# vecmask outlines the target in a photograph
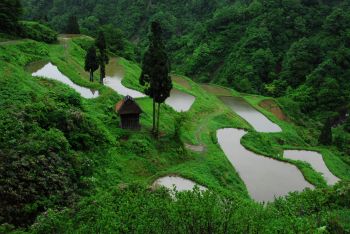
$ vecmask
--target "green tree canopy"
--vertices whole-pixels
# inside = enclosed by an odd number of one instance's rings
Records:
[[[144,56],[142,68],[142,73],[140,79],[140,84],[145,86],[145,93],[153,99],[153,129],[157,132],[159,127],[160,105],[162,103],[170,96],[170,92],[172,88],[172,83],[171,79],[169,75],[170,69],[170,62],[166,53],[162,38],[162,32],[161,25],[157,22],[152,22],[151,28],[150,43],[149,47],[147,51]],[[158,103],[158,117],[157,115],[158,122],[156,128],[155,117],[155,103]]]
[[[22,13],[22,8],[20,0],[1,0],[0,3],[0,32],[3,32],[12,34],[16,34],[18,33],[20,28],[19,29],[18,21]]]
[[[109,60],[107,53],[107,47],[105,37],[103,31],[100,31],[98,35],[98,37],[96,41],[96,46],[99,50],[99,55],[98,59],[100,68],[100,83],[103,84],[103,80],[105,77],[105,65],[108,64]]]
[[[91,46],[88,51],[86,55],[85,62],[85,70],[89,72],[90,74],[90,81],[93,82],[94,78],[93,79],[93,74],[99,67],[99,62],[97,57],[96,50],[95,46]]]
[[[328,118],[325,123],[321,132],[319,139],[319,143],[325,145],[331,145],[332,143],[332,124],[330,118]]]
[[[79,26],[77,17],[73,15],[71,15],[68,19],[67,25],[66,28],[65,33],[70,34],[80,34],[80,28]]]

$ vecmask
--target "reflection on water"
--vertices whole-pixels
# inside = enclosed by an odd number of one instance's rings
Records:
[[[307,188],[314,188],[314,186],[307,182],[297,167],[291,164],[279,161],[266,157],[261,156],[249,151],[240,144],[241,139],[247,132],[243,130],[233,129],[222,129],[217,132],[218,141],[222,149],[229,160],[239,174],[246,186],[251,197],[256,200],[261,202],[266,201],[273,201],[275,197],[285,196],[290,192],[297,191],[301,191]]]
[[[284,152],[284,157],[292,160],[296,160],[308,162],[311,166],[312,168],[318,172],[322,173],[325,179],[329,185],[333,185],[339,181],[339,178],[333,175],[327,167],[323,159],[322,155],[317,152],[300,150],[287,150],[285,151]]]
[[[104,80],[104,84],[109,87],[116,91],[119,94],[125,96],[129,95],[130,96],[134,98],[141,98],[146,96],[142,93],[135,90],[130,89],[126,87],[122,84],[122,80],[124,76],[123,67],[118,63],[118,59],[116,58],[112,58],[109,63],[106,67],[106,77]]]
[[[74,83],[67,77],[60,72],[56,66],[49,62],[49,63],[41,61],[38,61],[40,62],[30,64],[30,65],[26,68],[32,72],[32,76],[37,77],[42,77],[62,82],[62,83],[66,84],[72,88],[79,93],[82,97],[90,99],[95,98],[99,96],[99,92],[97,91],[82,87]]]
[[[171,92],[170,97],[164,102],[168,105],[172,107],[175,111],[180,112],[184,112],[190,110],[191,107],[195,100],[195,97],[191,95],[180,91],[176,89],[172,89]]]
[[[158,186],[163,186],[171,190],[174,188],[175,185],[177,191],[192,191],[196,184],[201,191],[203,191],[207,189],[203,186],[199,185],[192,181],[181,177],[175,176],[167,176],[157,179],[153,184],[153,186],[157,187]]]
[[[221,100],[235,112],[243,118],[258,132],[281,132],[282,130],[280,127],[272,122],[265,116],[254,108],[241,98],[233,97],[220,97]]]

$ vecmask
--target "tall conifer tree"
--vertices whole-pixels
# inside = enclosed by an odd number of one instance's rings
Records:
[[[95,46],[91,46],[88,51],[85,60],[85,71],[88,71],[90,74],[90,82],[92,82],[94,81],[93,74],[99,67],[98,58],[97,58]]]
[[[151,26],[150,44],[148,49],[144,56],[142,68],[142,73],[140,79],[140,84],[145,86],[145,93],[153,99],[153,131],[157,136],[159,132],[159,126],[160,112],[161,104],[170,96],[170,92],[172,88],[172,81],[169,75],[170,69],[170,64],[165,48],[164,44],[162,40],[162,30],[160,24],[157,22],[153,22]],[[158,103],[158,111],[156,114],[156,103]]]
[[[107,53],[107,47],[105,37],[103,32],[101,30],[98,35],[98,37],[96,41],[96,45],[99,50],[99,59],[98,57],[100,68],[100,83],[103,84],[103,80],[105,77],[105,65],[109,63],[109,59]]]

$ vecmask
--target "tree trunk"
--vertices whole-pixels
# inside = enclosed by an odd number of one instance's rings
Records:
[[[156,105],[155,104],[155,100],[153,97],[153,124],[152,131],[154,135],[156,131],[156,123],[155,121],[156,119],[155,120],[156,116],[155,118],[156,113],[156,109],[155,111]]]
[[[94,71],[90,70],[90,82],[93,82],[93,72]]]
[[[157,138],[159,138],[159,130],[160,116],[161,103],[158,103],[158,108],[157,123]]]
[[[103,62],[100,66],[100,83],[103,84],[103,81],[105,77],[105,65]]]

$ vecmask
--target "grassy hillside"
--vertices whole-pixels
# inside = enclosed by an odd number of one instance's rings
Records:
[[[151,121],[151,101],[147,98],[137,100],[144,111],[141,121],[142,129],[139,133],[119,129],[119,119],[113,107],[122,97],[109,88],[96,83],[90,83],[88,75],[83,70],[85,50],[80,46],[92,39],[83,36],[70,40],[60,40],[60,43],[50,45],[29,40],[22,40],[0,46],[0,83],[1,92],[0,129],[2,133],[0,142],[1,170],[1,231],[40,233],[92,233],[135,232],[139,233],[184,232],[200,233],[223,232],[234,233],[277,232],[283,230],[299,231],[349,229],[347,225],[349,210],[349,185],[346,181],[334,188],[327,187],[322,177],[306,164],[297,164],[306,179],[318,187],[315,191],[307,191],[300,194],[295,193],[286,199],[279,199],[274,203],[264,206],[256,203],[250,199],[244,184],[218,145],[215,130],[226,127],[244,128],[251,132],[242,140],[245,147],[264,155],[275,158],[285,148],[303,148],[321,151],[331,171],[340,178],[348,181],[350,166],[343,162],[341,155],[333,148],[316,148],[313,131],[281,120],[257,105],[266,97],[246,95],[228,89],[229,94],[242,96],[260,111],[282,127],[283,132],[275,134],[262,134],[254,132],[249,124],[230,110],[214,95],[209,93],[185,76],[175,87],[197,97],[189,113],[178,113],[166,105],[162,108],[161,125],[162,138],[156,140],[150,135]],[[33,77],[26,71],[26,65],[37,60],[50,61],[77,84],[98,90],[101,95],[95,99],[84,99],[72,90],[61,83]],[[177,194],[175,201],[163,190],[152,191],[149,187],[155,179],[167,174],[176,174],[208,187],[210,191],[201,196],[198,192]],[[140,68],[134,63],[121,59],[125,72],[124,84],[131,88],[142,90],[138,83]],[[184,143],[203,144],[207,150],[203,153],[195,153],[185,149]],[[14,226],[28,226],[28,228],[14,230]]]
[[[156,19],[161,23],[166,46],[171,59],[173,72],[184,74],[198,82],[215,83],[243,92],[280,97],[282,103],[288,105],[288,112],[298,113],[291,117],[300,125],[320,130],[328,117],[337,129],[334,133],[334,145],[345,154],[349,154],[350,130],[338,119],[344,119],[349,112],[350,94],[349,76],[350,52],[349,46],[350,6],[348,1],[301,0],[293,1],[242,0],[184,1],[166,1],[162,0],[144,1],[118,1],[104,0],[84,2],[68,1],[65,5],[57,0],[23,1],[24,11],[24,18],[39,20],[61,32],[65,31],[67,21],[70,15],[78,16],[81,31],[94,37],[101,28],[104,32],[111,50],[119,55],[135,61],[141,61],[142,56],[148,45],[149,24]],[[347,121],[349,127],[350,123],[349,117]]]

